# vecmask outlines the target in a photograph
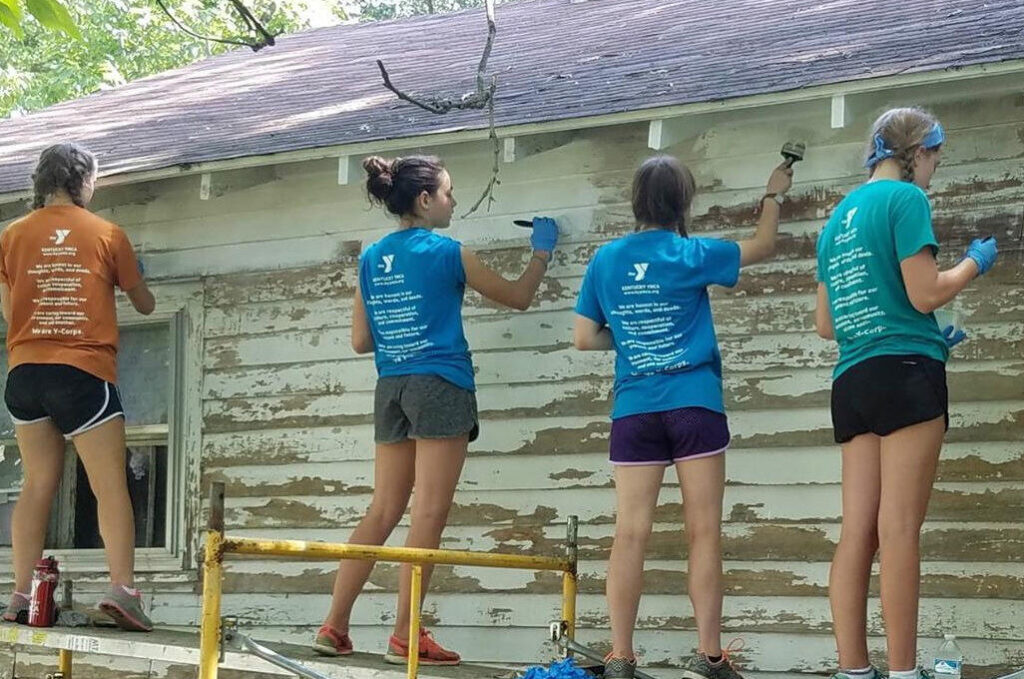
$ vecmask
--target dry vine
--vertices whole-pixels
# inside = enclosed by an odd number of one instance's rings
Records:
[[[386,68],[381,60],[376,61],[386,88],[391,91],[399,98],[434,114],[442,115],[454,110],[482,109],[487,108],[489,121],[489,139],[493,142],[494,156],[494,163],[491,177],[483,193],[473,206],[462,216],[465,217],[475,212],[486,198],[489,209],[495,200],[493,193],[496,185],[500,184],[500,144],[495,127],[494,112],[494,101],[497,84],[496,76],[492,77],[489,87],[486,83],[486,72],[488,60],[492,50],[496,31],[494,0],[486,0],[486,15],[488,27],[488,37],[477,70],[477,87],[475,92],[467,93],[457,100],[447,97],[434,96],[423,98],[418,98],[403,91],[393,84]]]

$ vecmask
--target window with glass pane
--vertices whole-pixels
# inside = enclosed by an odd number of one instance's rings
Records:
[[[125,412],[127,448],[126,473],[135,516],[137,547],[164,547],[167,534],[168,470],[168,436],[169,404],[173,401],[174,349],[173,324],[165,322],[123,326],[120,330],[119,367],[119,390]],[[51,515],[46,543],[47,549],[102,548],[96,516],[96,503],[83,468],[69,440],[66,451],[64,473]],[[3,407],[0,411],[0,546],[10,546],[10,518],[22,483],[21,460],[9,413]],[[0,358],[3,376],[7,371],[7,358],[5,350]]]

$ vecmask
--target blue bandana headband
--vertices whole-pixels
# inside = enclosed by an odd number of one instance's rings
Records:
[[[921,143],[922,147],[929,150],[936,148],[944,143],[945,139],[944,131],[941,125],[937,121],[928,134],[924,138]]]
[[[873,139],[874,143],[874,150],[865,163],[865,167],[872,168],[880,162],[895,155],[895,151],[887,147],[884,140],[880,134],[876,133]],[[936,148],[944,143],[945,139],[944,131],[940,123],[936,122],[932,128],[919,145],[928,150]]]

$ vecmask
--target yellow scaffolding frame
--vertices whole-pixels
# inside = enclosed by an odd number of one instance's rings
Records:
[[[435,549],[427,549],[286,540],[268,540],[224,535],[224,483],[214,482],[210,494],[210,510],[203,565],[203,580],[200,639],[200,658],[199,679],[217,679],[222,647],[221,602],[224,558],[228,553],[279,557],[296,556],[318,559],[353,559],[407,563],[412,564],[407,679],[416,679],[418,670],[419,656],[420,605],[423,563],[551,571],[562,572],[562,617],[568,638],[573,638],[575,629],[577,585],[577,527],[575,517],[570,517],[565,557],[546,557]]]

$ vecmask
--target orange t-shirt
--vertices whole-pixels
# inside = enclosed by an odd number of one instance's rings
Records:
[[[114,285],[126,291],[140,284],[142,279],[131,243],[119,227],[78,206],[44,206],[12,224],[0,234],[0,279],[10,287],[11,313],[7,337],[9,368],[32,363],[71,365],[107,381],[116,383],[118,336]]]

